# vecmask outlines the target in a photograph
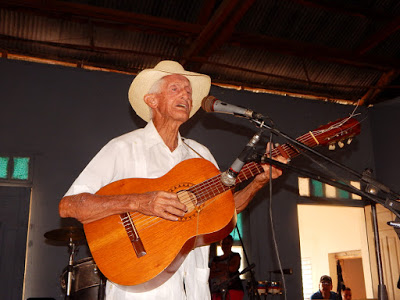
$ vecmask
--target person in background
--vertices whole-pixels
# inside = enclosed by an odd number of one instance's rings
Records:
[[[352,293],[350,288],[348,287],[344,288],[341,292],[342,300],[352,300]]]
[[[234,300],[239,300],[243,299],[244,293],[242,283],[239,277],[239,266],[240,268],[241,257],[239,253],[232,252],[233,240],[233,236],[229,235],[223,239],[220,244],[224,255],[214,257],[213,261],[211,262],[210,273],[210,286],[212,293],[212,300],[223,300],[227,299]]]
[[[336,293],[332,291],[333,286],[331,277],[327,275],[323,275],[320,279],[319,287],[319,291],[313,294],[310,298],[311,299],[330,299],[339,300],[339,295]]]

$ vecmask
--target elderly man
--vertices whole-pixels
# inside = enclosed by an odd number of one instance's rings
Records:
[[[333,287],[332,283],[332,279],[331,277],[327,275],[323,275],[320,279],[319,287],[319,291],[313,294],[310,299],[335,299],[335,300],[339,299],[339,295],[336,293],[331,291]]]
[[[100,188],[114,181],[126,178],[157,178],[164,175],[180,162],[192,158],[200,157],[208,160],[217,165],[212,155],[206,147],[190,139],[184,139],[180,136],[179,128],[185,122],[200,108],[202,99],[208,94],[212,80],[206,75],[186,71],[179,63],[171,61],[162,61],[153,68],[144,70],[135,77],[129,91],[129,100],[136,113],[149,124],[144,128],[139,129],[116,138],[109,142],[92,160],[79,176],[59,203],[59,212],[61,217],[72,217],[85,224],[113,215],[128,212],[138,212],[146,215],[158,217],[177,222],[188,211],[186,205],[180,202],[176,194],[164,191],[155,191],[125,195],[99,195],[95,194]],[[168,280],[158,287],[142,293],[132,293],[121,286],[108,281],[106,291],[106,299],[210,299],[208,283],[208,256],[209,246],[197,247],[189,253],[180,267]],[[253,181],[242,190],[234,194],[235,206],[238,212],[242,211],[253,197],[269,180],[269,167],[264,165],[265,172],[256,176]],[[281,176],[281,170],[272,167],[272,179]]]

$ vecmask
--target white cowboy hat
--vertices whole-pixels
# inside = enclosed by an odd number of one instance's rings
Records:
[[[160,62],[152,69],[146,69],[140,72],[134,79],[130,87],[128,94],[129,100],[132,107],[140,118],[146,121],[150,121],[150,109],[144,101],[144,97],[156,81],[167,75],[178,74],[185,76],[190,82],[192,89],[192,109],[189,117],[192,117],[197,111],[200,108],[203,98],[208,95],[211,85],[211,80],[209,76],[198,73],[186,71],[178,62],[166,60]]]

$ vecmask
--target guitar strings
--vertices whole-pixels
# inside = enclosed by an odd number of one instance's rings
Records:
[[[213,188],[220,187],[220,180],[214,180],[220,177],[220,174],[188,189],[197,192],[196,196],[201,199],[207,196],[210,194],[210,190],[213,190]],[[145,229],[158,223],[164,220],[164,219],[154,216],[150,216],[144,215],[138,212],[129,213],[136,226],[138,231],[140,229]],[[255,175],[248,168],[241,174],[247,179],[252,177]],[[181,202],[187,205],[192,202],[189,196],[185,195],[180,197]],[[313,141],[309,134],[306,134],[297,139],[302,142]],[[285,144],[281,146],[286,152],[293,149]],[[273,151],[273,158],[279,154],[279,149],[275,148],[271,151]],[[223,188],[223,193],[227,190]],[[201,201],[202,204],[205,201]]]
[[[198,201],[193,205],[201,204],[219,194],[228,190],[221,183],[219,178],[220,174],[213,177],[188,189],[190,193],[193,193]],[[141,227],[144,229],[166,220],[155,216],[149,216],[136,212],[128,213],[137,227]],[[339,128],[351,118],[351,115],[350,117],[339,122],[325,129],[312,131],[312,134],[317,137],[326,132],[333,129]],[[310,133],[306,133],[297,139],[300,142],[307,144],[310,142],[316,145],[316,142]],[[292,148],[290,144],[280,145],[281,149],[287,153],[290,159],[293,153],[297,156],[298,152]],[[239,175],[243,176],[246,180],[254,176],[252,169],[248,168],[241,171]],[[191,197],[186,194],[180,196],[179,200],[186,205],[192,203]],[[271,150],[272,157],[275,157],[281,153],[277,147]],[[214,189],[218,190],[216,194],[212,194],[210,198],[210,193],[214,191]],[[222,192],[218,189],[222,187]]]
[[[217,195],[230,189],[222,185],[220,178],[220,173],[218,175],[203,182],[190,188],[189,190],[198,196],[199,203],[202,204],[207,200],[216,196]],[[130,215],[133,220],[138,230],[147,228],[156,224],[165,219],[163,219],[153,216],[147,216],[137,212],[130,213]],[[249,165],[258,166],[254,163],[251,163],[246,166],[241,173],[241,176],[247,179],[255,176],[255,175]],[[186,205],[192,202],[189,196],[184,195],[179,198]],[[212,193],[209,191],[215,191],[216,189],[217,193]],[[258,171],[257,174],[262,171]]]
[[[144,215],[138,212],[132,212],[134,213],[130,213],[131,217],[135,222],[135,225],[137,225],[137,227],[142,227],[148,224],[152,226],[164,220],[165,221],[167,221],[163,219],[155,216],[150,216]],[[208,189],[215,187],[218,185],[219,180],[217,180],[220,175],[220,174],[217,175],[201,183],[190,188],[189,190],[199,191],[206,191],[207,193],[202,192],[198,192],[197,194],[199,197],[197,198],[204,198],[204,195],[209,194],[209,192],[203,186],[207,185]],[[187,205],[191,203],[192,203],[190,196],[188,196],[184,194],[184,195],[180,197],[181,202]]]

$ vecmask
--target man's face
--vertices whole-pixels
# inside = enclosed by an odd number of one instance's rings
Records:
[[[232,246],[232,242],[230,238],[224,238],[221,242],[221,247],[224,253],[228,253],[230,250]]]
[[[333,287],[331,282],[329,281],[321,281],[319,285],[321,293],[322,292],[329,292],[331,291]]]
[[[346,290],[342,291],[342,299],[345,300],[350,300],[352,299],[352,295],[350,290]]]
[[[157,95],[157,107],[156,111],[160,114],[162,118],[166,119],[170,119],[182,122],[186,122],[189,118],[190,112],[192,108],[192,89],[189,80],[185,77],[181,75],[175,74],[171,75],[165,76],[161,88],[160,94]]]

